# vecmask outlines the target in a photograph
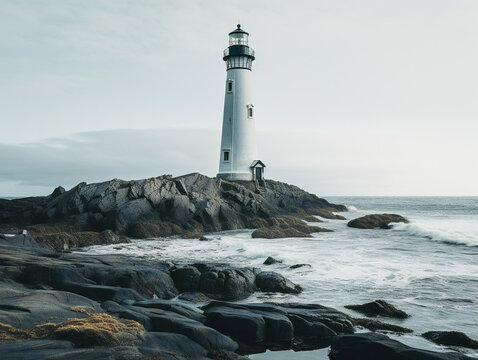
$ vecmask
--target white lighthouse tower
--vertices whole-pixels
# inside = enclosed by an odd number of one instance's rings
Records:
[[[219,169],[217,177],[230,180],[257,180],[262,182],[264,175],[264,164],[258,159],[255,129],[254,105],[252,97],[252,63],[255,58],[253,49],[249,47],[248,42],[249,34],[238,24],[236,29],[229,34],[229,46],[224,52],[223,59],[226,63],[227,70],[221,146]]]

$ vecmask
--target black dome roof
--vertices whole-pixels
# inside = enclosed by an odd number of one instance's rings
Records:
[[[241,25],[239,24],[237,24],[237,28],[233,31],[229,33],[229,35],[234,34],[240,34],[240,33],[244,34],[249,35],[249,33],[241,29]]]

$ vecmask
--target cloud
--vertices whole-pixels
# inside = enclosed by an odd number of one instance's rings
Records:
[[[0,182],[8,183],[17,182],[18,186],[43,186],[52,188],[57,185],[70,187],[82,181],[92,182],[116,178],[128,179],[157,176],[168,173],[177,175],[195,170],[212,175],[219,158],[215,155],[218,145],[219,133],[214,131],[199,129],[190,129],[186,131],[171,129],[151,129],[149,130],[118,130],[80,133],[68,138],[53,138],[40,142],[24,144],[0,144]]]
[[[416,129],[415,134],[408,134],[408,142],[403,142],[400,128],[393,133],[385,129],[367,129],[363,131],[353,127],[342,129],[339,135],[334,128],[306,133],[300,129],[274,129],[258,132],[258,143],[260,158],[267,164],[266,177],[294,184],[321,195],[476,195],[475,186],[478,181],[478,170],[470,165],[477,150],[473,134],[448,133],[444,136],[441,130],[431,129]],[[55,186],[71,187],[82,181],[91,182],[103,181],[114,178],[131,179],[145,178],[165,174],[180,175],[192,172],[199,172],[209,176],[215,176],[219,160],[220,130],[158,128],[142,130],[114,130],[80,133],[67,137],[50,138],[44,141],[24,144],[0,144],[0,194],[4,196],[19,196],[48,194]]]

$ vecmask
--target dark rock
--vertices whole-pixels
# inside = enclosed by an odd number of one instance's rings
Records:
[[[368,215],[358,218],[352,220],[348,222],[347,226],[356,228],[365,229],[373,229],[377,228],[386,229],[391,229],[390,223],[395,223],[399,222],[408,223],[408,220],[403,217],[399,215],[393,214],[371,214],[373,215]]]
[[[134,306],[147,308],[160,309],[176,313],[199,322],[205,322],[205,317],[194,307],[185,305],[178,302],[173,302],[165,300],[146,300],[144,301],[139,301],[134,303]]]
[[[333,339],[329,356],[330,360],[425,360],[471,360],[472,358],[459,353],[453,352],[441,353],[418,349],[413,348],[380,334],[374,333],[361,333],[350,335],[340,335]]]
[[[455,331],[430,331],[422,334],[423,337],[435,343],[440,345],[453,346],[458,346],[473,349],[478,349],[478,341],[470,338],[464,333]]]
[[[346,305],[345,308],[357,311],[368,316],[381,316],[402,319],[409,317],[409,315],[403,311],[398,309],[391,304],[383,300],[375,300],[375,301],[367,303],[360,305]]]
[[[238,304],[213,301],[204,307],[204,314],[207,318],[206,325],[211,326],[223,333],[227,334],[239,342],[242,350],[252,352],[263,351],[267,348],[274,349],[287,349],[292,347],[297,350],[311,349],[329,346],[332,337],[340,333],[348,333],[353,332],[353,326],[348,317],[334,309],[323,307],[319,305],[281,304]]]
[[[143,296],[150,298],[154,296],[163,299],[169,299],[178,295],[178,291],[175,286],[173,280],[167,272],[163,271],[145,267],[141,268],[116,268],[94,273],[89,276],[98,283],[103,285],[114,286],[133,289]]]
[[[322,222],[324,221],[312,215],[308,215],[308,216],[303,217],[304,220],[308,222]]]
[[[181,227],[173,223],[160,221],[140,221],[136,223],[129,229],[128,234],[133,238],[140,239],[151,238],[155,238],[166,237],[180,234],[182,231]]]
[[[319,232],[329,232],[330,230],[318,227],[308,225],[298,217],[290,216],[282,216],[280,217],[275,217],[267,219],[268,226],[256,229],[252,234],[252,238],[264,238],[269,239],[293,237],[311,237],[310,233]]]
[[[159,350],[174,354],[180,354],[187,358],[191,358],[206,357],[207,351],[202,346],[183,335],[174,333],[162,332],[148,332],[145,336],[145,340],[141,347],[145,348]]]
[[[175,284],[177,289],[181,292],[194,292],[199,290],[199,282],[201,277],[201,273],[197,268],[190,266],[184,266],[171,271],[171,276]]]
[[[237,340],[247,344],[255,344],[265,342],[266,338],[266,324],[264,318],[260,315],[245,309],[241,309],[224,307],[213,307],[206,310],[205,315],[207,318],[206,325],[210,326],[227,335],[228,335]]]
[[[316,215],[327,219],[342,220],[346,220],[346,218],[344,216],[332,213],[334,212],[332,211],[338,211],[336,210],[324,209],[319,209],[314,212],[312,212],[312,215]],[[339,211],[344,211],[342,210],[338,210]]]
[[[17,290],[15,294],[5,292],[0,286],[0,323],[7,324],[17,328],[31,328],[35,326],[49,322],[55,323],[64,321],[70,318],[80,318],[86,316],[70,309],[79,307],[87,309],[91,312],[98,312],[102,310],[97,303],[85,297],[67,292],[54,290],[31,290],[25,291]]]
[[[54,189],[54,190],[50,195],[51,198],[55,198],[65,193],[65,189],[63,187],[59,186],[58,187]]]
[[[42,247],[36,240],[27,233],[25,234],[16,234],[12,236],[6,236],[2,234],[0,234],[0,244],[11,246],[20,247],[26,248],[25,247],[37,248],[37,249]]]
[[[282,263],[282,261],[281,261],[269,256],[263,263],[265,265],[270,265],[278,263]]]
[[[353,321],[354,325],[359,326],[365,328],[374,332],[380,330],[389,331],[399,333],[410,333],[414,331],[407,328],[392,324],[385,323],[378,321],[370,319],[362,318],[354,318]]]
[[[64,290],[72,292],[86,297],[94,300],[101,301],[112,300],[118,302],[123,302],[127,300],[142,300],[145,298],[139,294],[139,293],[132,289],[113,286],[98,285],[70,282],[72,283],[64,283],[62,287]]]
[[[180,300],[189,302],[194,303],[202,303],[209,302],[211,299],[207,296],[205,294],[198,292],[187,292],[179,295],[178,298]]]
[[[256,286],[263,292],[275,292],[297,294],[302,292],[302,286],[295,284],[280,274],[273,272],[262,272],[257,274],[255,282]]]
[[[292,265],[288,268],[291,269],[295,269],[303,267],[311,267],[311,265],[309,264],[294,264],[296,265]]]

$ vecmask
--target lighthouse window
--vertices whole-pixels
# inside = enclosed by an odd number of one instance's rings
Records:
[[[233,84],[232,81],[229,81],[228,84],[228,90],[226,91],[231,92],[232,92],[232,88]]]
[[[229,151],[225,151],[224,154],[224,161],[229,161]]]
[[[253,118],[253,105],[251,104],[249,105],[247,105],[247,114],[248,118]]]

